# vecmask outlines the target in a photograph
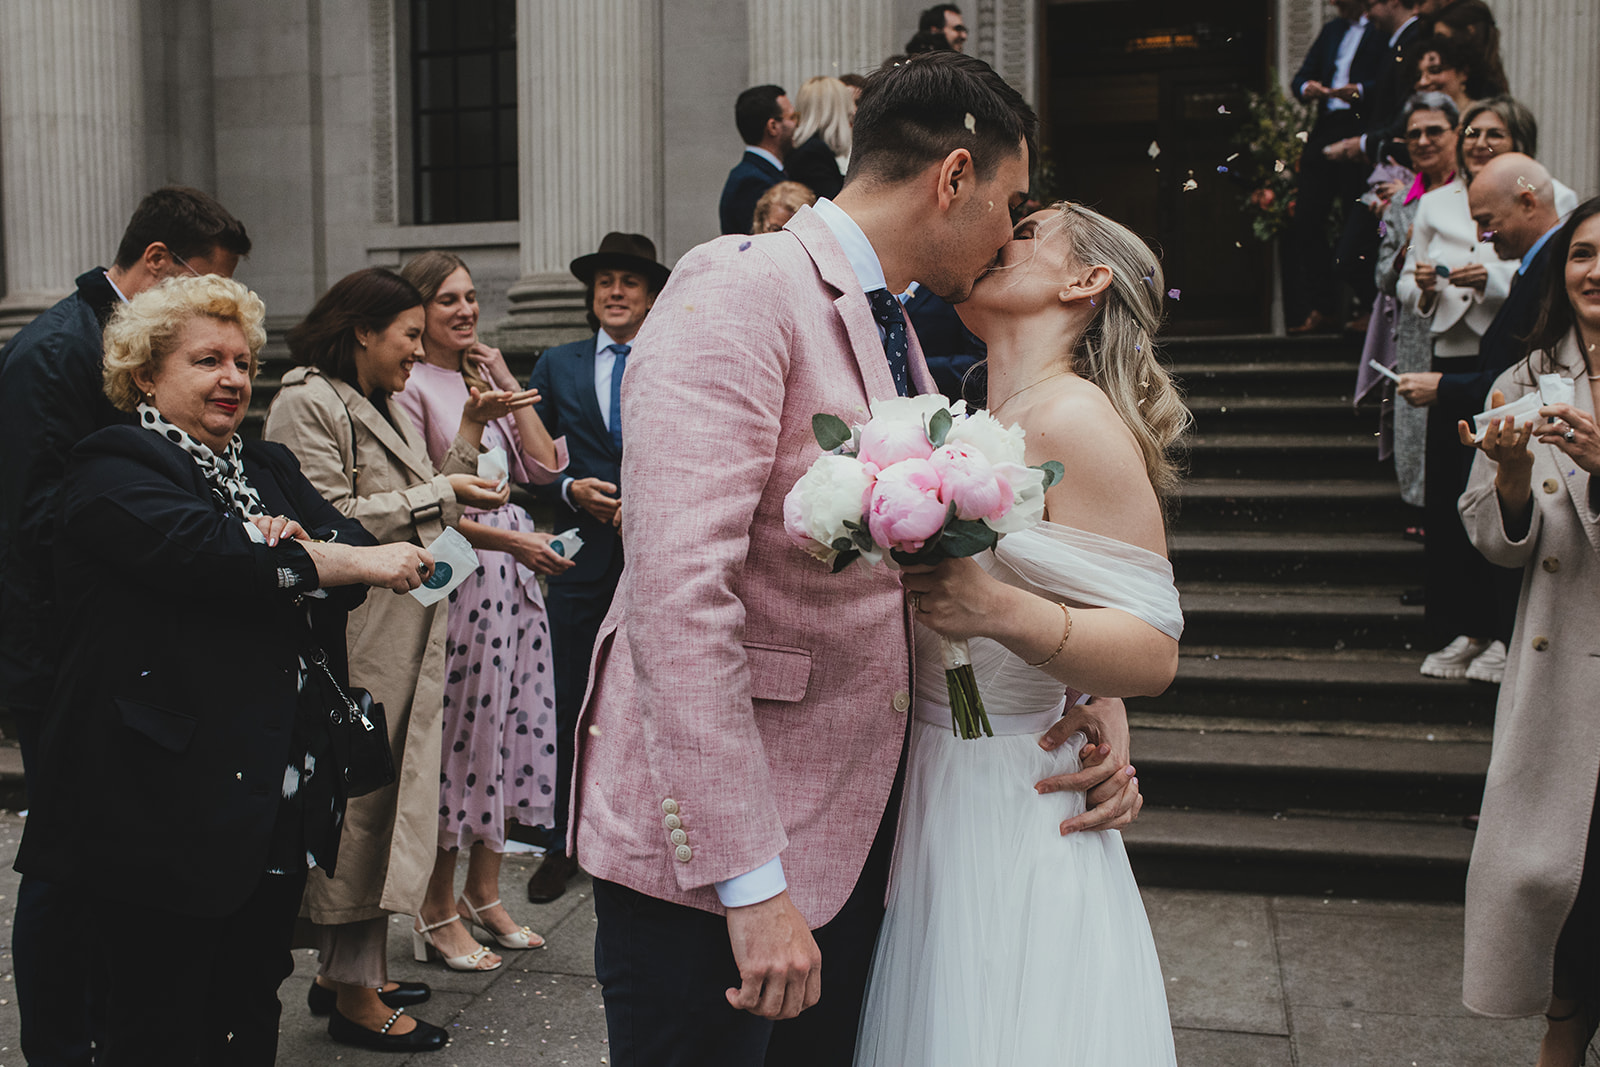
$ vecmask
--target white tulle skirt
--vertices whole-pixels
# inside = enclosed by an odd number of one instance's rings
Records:
[[[876,949],[855,1059],[856,1067],[1015,1067],[1026,1064],[1077,1067],[1173,1067],[1175,1059],[1163,979],[1147,918],[1118,832],[1108,831],[1059,836],[1059,824],[1084,810],[1082,793],[1036,794],[1033,782],[1078,769],[1082,739],[1046,753],[1036,743],[1059,711],[1043,715],[993,716],[997,737],[968,741],[955,739],[946,723],[914,722],[887,915]]]

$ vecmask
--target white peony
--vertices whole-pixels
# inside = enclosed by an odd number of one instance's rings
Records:
[[[952,404],[939,393],[932,393],[914,396],[877,399],[870,401],[871,419],[912,423],[926,428],[929,419],[939,410],[948,410],[957,417],[965,411],[965,402],[960,400]]]
[[[1025,465],[1024,431],[1019,424],[1012,424],[1008,429],[985,409],[977,409],[956,420],[946,439],[947,444],[964,443],[976,448],[995,466],[1004,463]]]
[[[795,543],[817,558],[831,563],[838,553],[833,547],[835,541],[851,537],[844,522],[862,523],[865,495],[873,483],[873,476],[859,460],[849,456],[826,454],[817,459],[786,496],[784,510],[785,528]]]
[[[1042,520],[1045,508],[1044,471],[1017,463],[996,463],[993,471],[1006,481],[1012,490],[1013,500],[1011,509],[999,519],[985,519],[985,524],[1001,535],[1027,530]]]

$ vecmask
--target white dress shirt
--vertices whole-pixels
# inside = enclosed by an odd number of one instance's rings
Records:
[[[610,400],[613,374],[617,354],[608,348],[616,343],[602,327],[597,334],[594,383],[596,397],[602,420],[607,430],[611,430]],[[575,479],[566,476],[561,483],[561,496],[568,506],[577,509],[570,498],[569,487]]]
[[[745,151],[754,154],[770,163],[774,167],[780,171],[784,171],[784,166],[783,162],[770,152],[757,146],[751,145],[745,145]]]
[[[1368,17],[1364,15],[1350,26],[1342,39],[1337,53],[1332,82],[1328,87],[1331,91],[1350,85],[1349,77],[1354,58],[1368,22]],[[1329,111],[1348,110],[1353,106],[1349,103],[1336,97],[1329,97],[1326,102]]]

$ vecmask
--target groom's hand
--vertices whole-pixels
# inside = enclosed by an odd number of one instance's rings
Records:
[[[1128,762],[1130,744],[1125,705],[1120,699],[1093,697],[1085,704],[1075,706],[1038,741],[1042,748],[1052,751],[1081,730],[1091,741],[1081,752],[1082,770],[1045,779],[1034,786],[1040,794],[1063,791],[1086,792],[1086,813],[1062,822],[1061,834],[1090,830],[1118,829],[1128,825],[1137,818],[1143,802],[1134,768]]]
[[[803,917],[785,892],[753,905],[729,908],[726,915],[731,946],[743,985],[738,989],[727,989],[725,995],[731,1006],[768,1019],[789,1019],[817,1003],[820,997],[821,953]]]

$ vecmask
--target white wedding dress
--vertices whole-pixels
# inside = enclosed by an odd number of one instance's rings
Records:
[[[1118,831],[1059,834],[1059,824],[1085,808],[1083,793],[1036,794],[1034,782],[1078,769],[1082,735],[1049,753],[1036,740],[1065,712],[1065,687],[989,639],[970,641],[975,677],[996,736],[965,741],[953,736],[938,636],[917,627],[916,702],[887,912],[876,948],[857,1045],[856,1067],[1172,1067],[1175,1062],[1164,984],[1147,918]],[[1010,535],[978,559],[995,577],[1071,605],[1120,607],[1176,639],[1183,625],[1169,562],[1157,554],[1100,536],[1044,522],[1031,530]]]

